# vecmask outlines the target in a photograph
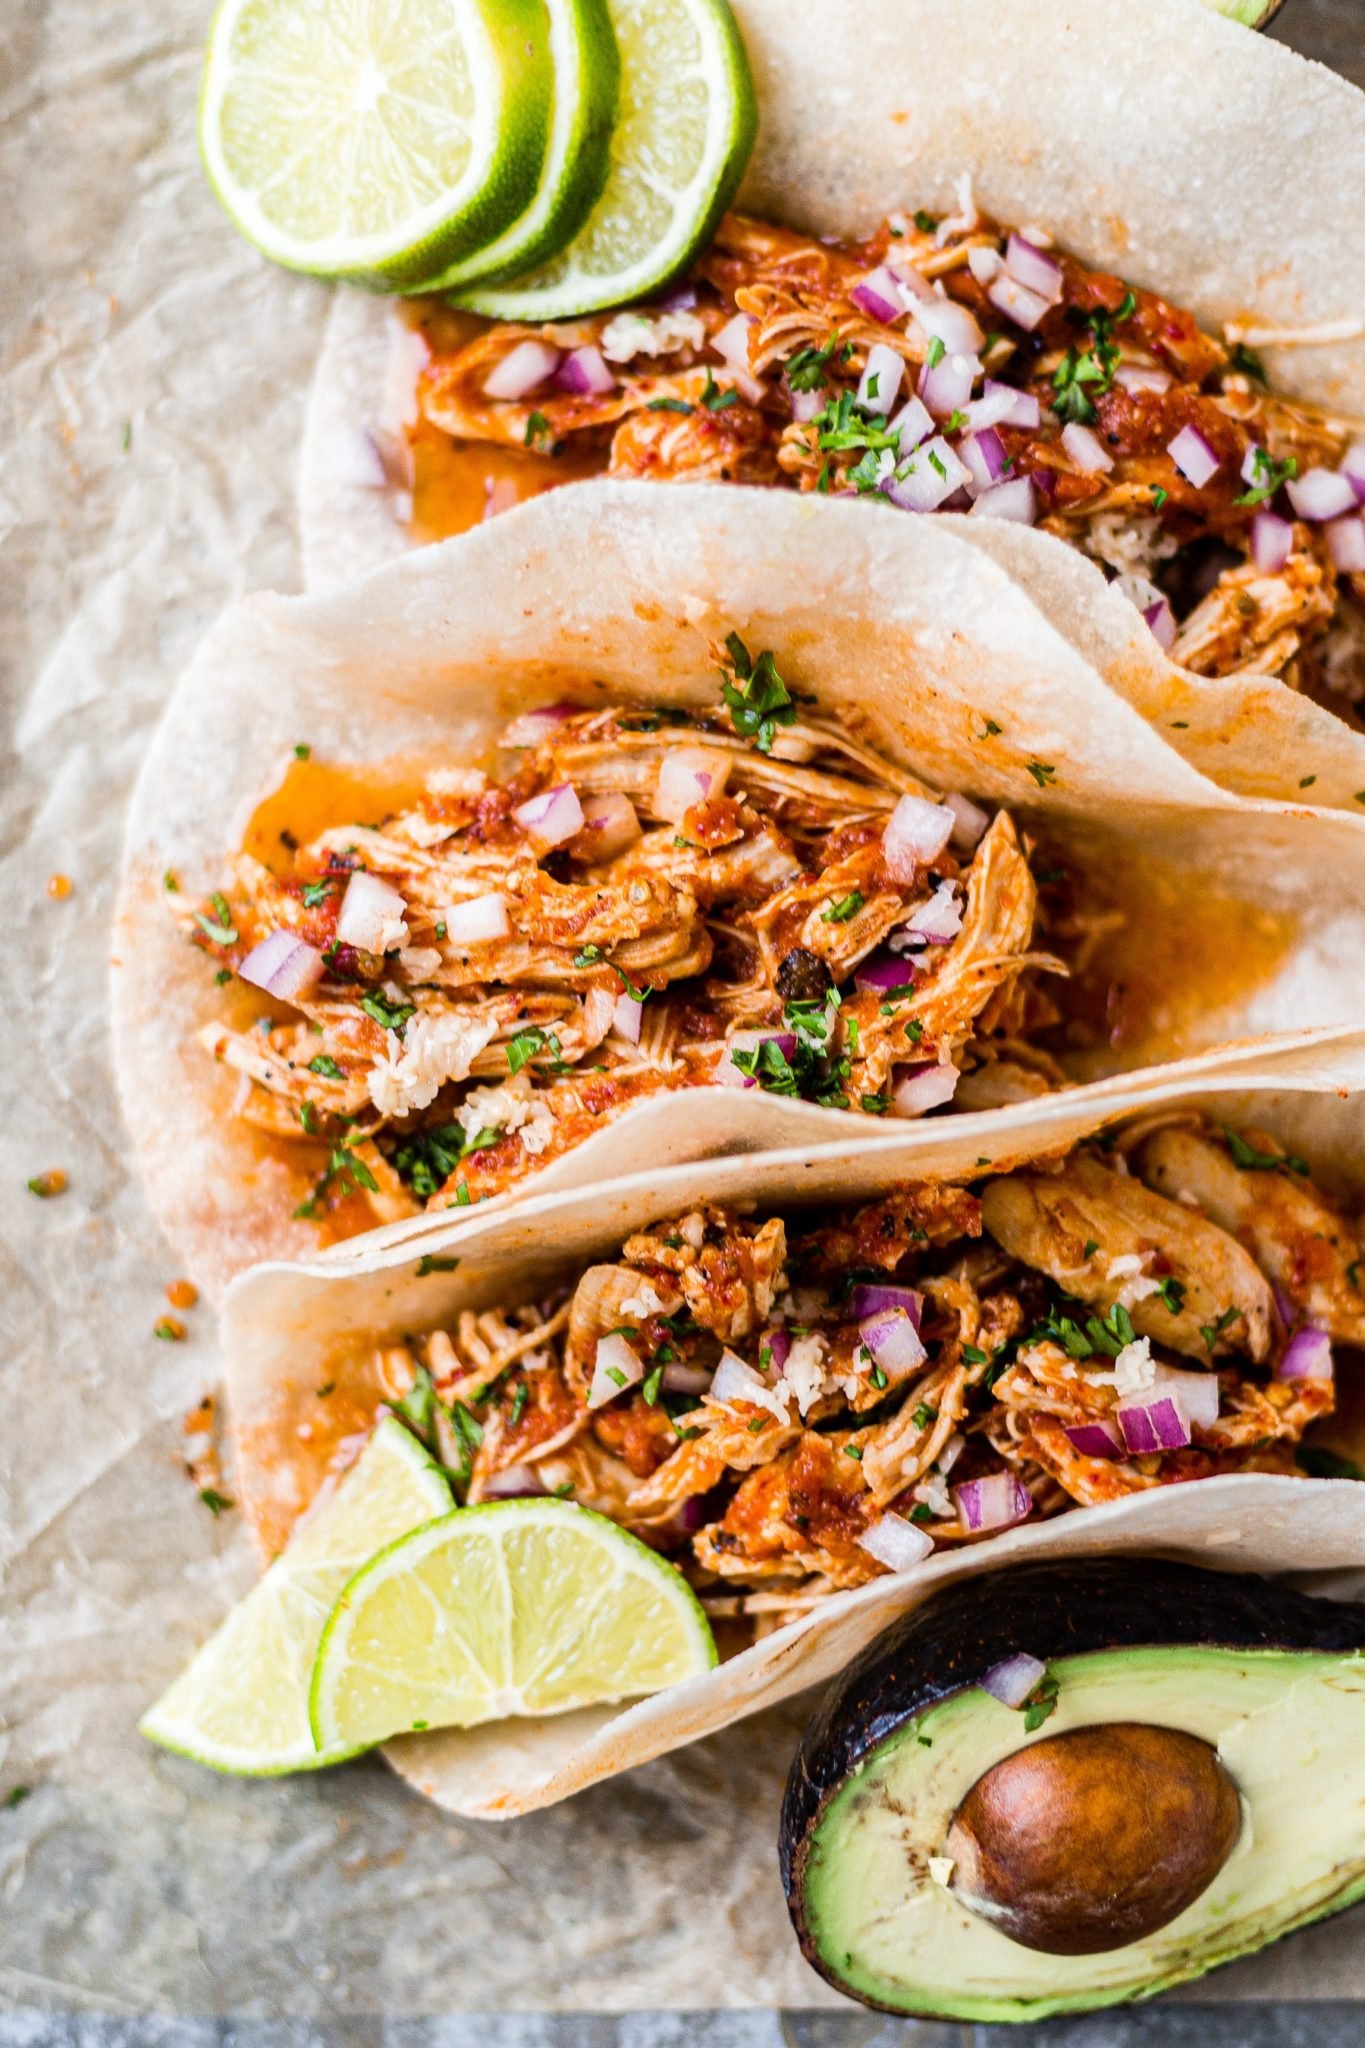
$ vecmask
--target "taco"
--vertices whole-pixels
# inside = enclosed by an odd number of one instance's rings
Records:
[[[1301,1105],[1330,1132],[1337,1098],[1284,1092],[1312,1082],[1288,1060],[1242,1055],[1195,1081],[1156,1076],[1085,1112],[1075,1096],[1033,1105],[1011,1136],[996,1119],[918,1128],[893,1146],[712,1162],[491,1213],[351,1266],[263,1267],[229,1291],[225,1329],[239,1494],[267,1558],[356,1456],[381,1413],[403,1413],[445,1462],[459,1501],[565,1496],[635,1533],[688,1579],[717,1631],[722,1664],[644,1703],[401,1739],[388,1753],[410,1783],[457,1811],[505,1816],[558,1798],[822,1679],[942,1580],[1022,1555],[1157,1548],[1260,1569],[1324,1569],[1355,1562],[1365,1524],[1365,1491],[1312,1474],[1351,1471],[1332,1412],[1365,1334],[1354,1207],[1359,1177],[1327,1194],[1298,1148]],[[1358,1050],[1337,1069],[1343,1089],[1362,1079]]]
[[[118,1063],[126,1110],[165,1226],[209,1285],[262,1253],[302,1253],[380,1222],[727,1150],[830,1141],[842,1130],[874,1145],[904,1117],[995,1105],[1254,1032],[1350,1021],[1356,1012],[1362,821],[1241,802],[1200,779],[1109,692],[1000,571],[933,522],[868,521],[857,508],[699,487],[670,499],[642,486],[556,495],[450,549],[416,553],[345,596],[254,600],[228,614],[183,682],[145,768],[131,818],[115,980]]]
[[[1175,0],[1149,10],[1046,4],[1024,16],[1006,0],[920,0],[869,14],[815,9],[798,31],[774,0],[737,7],[760,92],[760,140],[738,204],[688,274],[652,303],[543,327],[518,322],[514,287],[464,309],[433,301],[393,309],[343,295],[315,385],[302,472],[308,579],[321,582],[585,476],[656,481],[714,480],[969,519],[982,545],[1009,522],[1009,570],[1048,609],[1050,536],[1076,555],[1075,601],[1110,621],[1086,646],[1103,675],[1206,773],[1243,792],[1353,805],[1365,780],[1357,703],[1365,686],[1365,283],[1340,195],[1363,168],[1360,95],[1289,52]],[[1152,47],[1166,45],[1212,86],[1196,112],[1098,88],[1099,79],[1141,77]]]

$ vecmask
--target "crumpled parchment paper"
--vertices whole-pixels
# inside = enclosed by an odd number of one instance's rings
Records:
[[[280,1784],[226,1781],[154,1751],[135,1735],[135,1718],[253,1575],[238,1517],[212,1518],[181,1471],[181,1419],[218,1373],[210,1316],[191,1310],[184,1344],[153,1337],[175,1269],[128,1174],[109,1070],[105,1016],[109,921],[124,799],[159,706],[200,633],[226,598],[255,586],[298,587],[292,489],[304,394],[327,303],[323,289],[268,269],[231,234],[198,173],[191,126],[206,8],[199,0],[8,0],[0,77],[0,192],[6,220],[0,402],[0,667],[6,710],[0,810],[5,941],[0,953],[0,1930],[0,2006],[249,2017],[841,2004],[799,1961],[776,1882],[775,1817],[803,1706],[754,1720],[559,1808],[506,1827],[458,1823],[409,1795],[378,1762]],[[1189,1994],[1199,1998],[1365,1997],[1357,1920],[1313,1931]],[[70,1189],[47,1203],[25,1191],[28,1177],[57,1166]],[[45,893],[58,872],[75,884],[64,902]]]

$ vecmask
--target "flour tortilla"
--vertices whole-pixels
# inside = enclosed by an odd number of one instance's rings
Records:
[[[981,1134],[979,1118],[914,1126],[893,1145],[852,1149],[842,1146],[693,1165],[625,1179],[603,1189],[532,1198],[511,1210],[452,1223],[422,1241],[422,1251],[459,1256],[455,1270],[419,1273],[412,1243],[342,1264],[267,1265],[233,1284],[224,1308],[227,1385],[237,1458],[236,1490],[268,1557],[278,1550],[318,1481],[296,1429],[299,1409],[314,1413],[316,1386],[334,1380],[341,1400],[367,1346],[440,1327],[462,1309],[532,1298],[618,1247],[629,1232],[701,1202],[749,1201],[787,1213],[816,1200],[859,1201],[913,1179],[973,1180],[984,1151],[999,1168],[1051,1155],[1134,1110],[1189,1103],[1275,1129],[1349,1205],[1365,1201],[1365,1173],[1354,1145],[1334,1132],[1349,1109],[1323,1073],[1306,1071],[1300,1048],[1210,1063],[1196,1078],[1172,1070],[1112,1095],[1103,1110],[1073,1094],[1030,1106],[1026,1122]],[[895,1618],[945,1583],[1018,1558],[1121,1551],[1158,1552],[1237,1570],[1327,1571],[1358,1566],[1365,1540],[1365,1485],[1241,1473],[1161,1490],[1014,1531],[938,1557],[908,1574],[823,1600],[804,1617],[700,1677],[642,1703],[396,1740],[385,1752],[406,1781],[457,1813],[503,1819],[542,1806],[681,1745],[833,1675]],[[1365,1041],[1339,1045],[1330,1076],[1340,1090],[1365,1085]]]
[[[177,926],[162,880],[169,871],[188,896],[215,889],[252,809],[276,785],[300,741],[320,760],[374,765],[400,757],[450,763],[486,746],[515,711],[592,683],[623,696],[713,706],[719,689],[707,645],[736,629],[753,649],[773,647],[789,678],[935,787],[1006,802],[1099,873],[1158,854],[1178,873],[1181,901],[1157,913],[1165,924],[1213,893],[1296,922],[1297,936],[1260,984],[1204,1009],[1177,984],[1193,1013],[1119,1062],[1092,1057],[1077,1080],[1241,1037],[1358,1021],[1365,1006],[1365,818],[1240,801],[1201,778],[1108,689],[999,568],[935,521],[866,518],[854,502],[821,507],[791,494],[740,497],[721,485],[664,493],[644,484],[605,493],[590,484],[560,491],[455,543],[409,555],[344,593],[301,599],[256,597],[230,608],[173,695],[131,807],[115,946],[114,1025],[122,1100],[159,1218],[200,1284],[212,1291],[255,1257],[308,1255],[320,1246],[318,1226],[291,1214],[310,1189],[302,1165],[285,1164],[231,1108],[236,1078],[193,1043],[194,1028],[223,1016],[210,965]],[[547,1167],[532,1185],[546,1189],[727,1152],[846,1140],[871,1147],[886,1141],[888,1125],[756,1091],[691,1090],[635,1108]],[[1029,764],[1052,770],[1040,789]]]
[[[1357,231],[1355,196],[1365,184],[1365,97],[1334,74],[1188,0],[1035,0],[827,0],[793,14],[788,0],[733,0],[758,87],[761,132],[738,205],[801,230],[855,237],[898,208],[954,209],[956,177],[970,170],[977,204],[1006,222],[1044,227],[1089,263],[1109,268],[1190,308],[1212,332],[1318,331],[1334,340],[1261,349],[1275,388],[1365,418],[1365,240]],[[1365,738],[1273,678],[1207,680],[1173,666],[1096,568],[1050,535],[972,518],[969,537],[991,550],[1107,681],[1203,773],[1239,793],[1293,799],[1306,778],[1321,805],[1351,808],[1365,783]],[[342,291],[337,300],[310,398],[300,478],[301,521],[308,586],[342,583],[411,546],[393,495],[364,485],[366,429],[398,430],[412,386],[411,337],[389,303]]]

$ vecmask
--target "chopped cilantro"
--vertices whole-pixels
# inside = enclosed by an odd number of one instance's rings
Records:
[[[923,1502],[917,1502],[910,1510],[908,1519],[913,1523],[926,1522],[932,1520],[932,1510],[928,1504]]]
[[[1153,509],[1159,512],[1167,502],[1170,494],[1164,487],[1153,487],[1151,502]]]
[[[1,1803],[5,1810],[12,1810],[16,1808],[31,1795],[32,1788],[25,1784],[16,1784],[9,1789]]]
[[[220,987],[230,982],[233,978],[231,970],[224,967],[216,971],[214,977],[215,985]]]
[[[371,1018],[387,1030],[393,1030],[401,1037],[407,1023],[416,1013],[416,1005],[389,1002],[377,992],[371,991],[360,998],[360,1007]]]
[[[1048,1673],[1042,1678],[1024,1703],[1024,1733],[1034,1733],[1056,1710],[1059,1691],[1059,1681]]]
[[[574,958],[572,963],[575,969],[584,969],[599,963],[603,957],[601,948],[595,944],[589,943],[582,948]]]
[[[1230,363],[1233,369],[1242,374],[1262,383],[1267,381],[1265,367],[1259,355],[1244,344],[1236,343],[1230,351]]]
[[[233,922],[230,907],[222,894],[216,891],[209,899],[214,915],[213,920],[203,913],[196,913],[196,921],[204,933],[213,943],[225,946],[231,946],[237,943],[239,934]]]
[[[821,921],[828,923],[847,923],[864,907],[865,899],[861,891],[855,889],[821,913]]]
[[[912,1421],[917,1430],[924,1430],[933,1422],[937,1420],[939,1411],[928,1403],[919,1403],[912,1413]]]
[[[1167,1276],[1161,1280],[1155,1291],[1169,1312],[1174,1315],[1181,1312],[1186,1291],[1185,1285],[1173,1276]]]
[[[1097,1240],[1087,1239],[1083,1247],[1083,1261],[1088,1262],[1099,1248]]]
[[[507,1065],[512,1076],[518,1074],[536,1054],[547,1048],[550,1042],[550,1036],[540,1027],[531,1026],[516,1034],[508,1043],[506,1049]]]
[[[1259,446],[1254,450],[1252,464],[1252,481],[1250,487],[1233,502],[1240,507],[1252,507],[1261,505],[1274,496],[1281,485],[1298,474],[1297,458],[1291,456],[1277,463],[1265,448]]]
[[[326,879],[305,884],[302,894],[302,900],[305,908],[315,908],[325,901],[332,889],[333,883]]]
[[[1036,760],[1032,760],[1026,764],[1027,770],[1041,789],[1056,781],[1054,765],[1042,763]]]
[[[739,402],[740,393],[733,387],[722,388],[717,385],[709,367],[706,373],[706,382],[702,395],[702,403],[709,411],[716,413]]]
[[[1214,1351],[1218,1339],[1243,1312],[1235,1306],[1224,1310],[1211,1325],[1201,1325],[1201,1334],[1209,1351]]]
[[[1259,1170],[1288,1171],[1306,1177],[1310,1171],[1307,1162],[1297,1155],[1271,1153],[1258,1151],[1225,1123],[1222,1128],[1234,1165],[1241,1170]]]
[[[308,1071],[325,1078],[339,1080],[344,1079],[342,1071],[335,1059],[326,1054],[319,1054],[308,1062]]]
[[[306,743],[297,743],[293,750],[296,758],[302,761],[307,761],[311,756],[311,746]]]
[[[529,1397],[529,1382],[524,1379],[517,1383],[508,1417],[508,1429],[515,1429],[525,1410]]]
[[[689,416],[696,410],[689,401],[674,397],[660,397],[647,402],[646,409]]]
[[[931,369],[936,367],[944,358],[947,352],[945,343],[940,336],[933,336],[930,340],[926,357],[927,367]]]
[[[168,869],[163,875],[163,889],[169,893],[179,893],[179,882],[173,871]]]
[[[887,1374],[880,1366],[874,1365],[869,1375],[870,1382],[879,1392],[886,1389],[889,1383]]]
[[[523,439],[523,445],[540,453],[553,452],[552,432],[548,421],[543,413],[535,409],[529,416]]]
[[[733,667],[733,679],[723,683],[722,698],[730,710],[735,731],[743,738],[753,738],[760,753],[771,753],[776,727],[795,724],[798,713],[792,695],[777,669],[774,655],[766,649],[754,659],[737,633],[730,633],[725,642]]]
[[[975,1365],[987,1364],[988,1354],[977,1347],[963,1344],[961,1354],[964,1362]]]
[[[211,1487],[200,1488],[199,1498],[216,1519],[222,1512],[232,1508],[234,1504],[232,1499]]]
[[[937,219],[924,210],[918,209],[913,216],[916,227],[923,233],[931,233],[935,231],[939,224]]]
[[[838,344],[838,334],[832,334],[822,348],[806,347],[796,352],[786,364],[786,377],[789,389],[795,392],[809,392],[822,388],[825,382],[825,370]]]
[[[844,1447],[844,1454],[858,1463],[863,1460],[863,1447],[849,1444]]]
[[[987,718],[985,722],[984,736],[989,737],[1000,735],[1003,729],[994,719]]]
[[[650,1372],[646,1375],[641,1388],[642,1396],[647,1406],[654,1406],[658,1399],[662,1378],[663,1368],[662,1364],[656,1364]]]
[[[428,1254],[421,1255],[416,1270],[416,1277],[424,1277],[432,1273],[452,1272],[460,1265],[459,1257]]]

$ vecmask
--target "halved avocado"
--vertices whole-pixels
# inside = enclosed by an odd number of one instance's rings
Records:
[[[1313,1599],[1261,1578],[1218,1574],[1166,1561],[1124,1558],[1018,1566],[947,1589],[890,1629],[838,1682],[807,1731],[786,1786],[779,1848],[789,1908],[807,1960],[848,1996],[892,2012],[986,2022],[1030,2020],[1150,1996],[1365,1897],[1365,1606]],[[1003,1706],[979,1681],[1019,1654],[1039,1659],[1048,1674],[1023,1708]]]
[[[1256,29],[1263,28],[1280,9],[1284,0],[1202,0],[1211,9],[1247,26]]]

